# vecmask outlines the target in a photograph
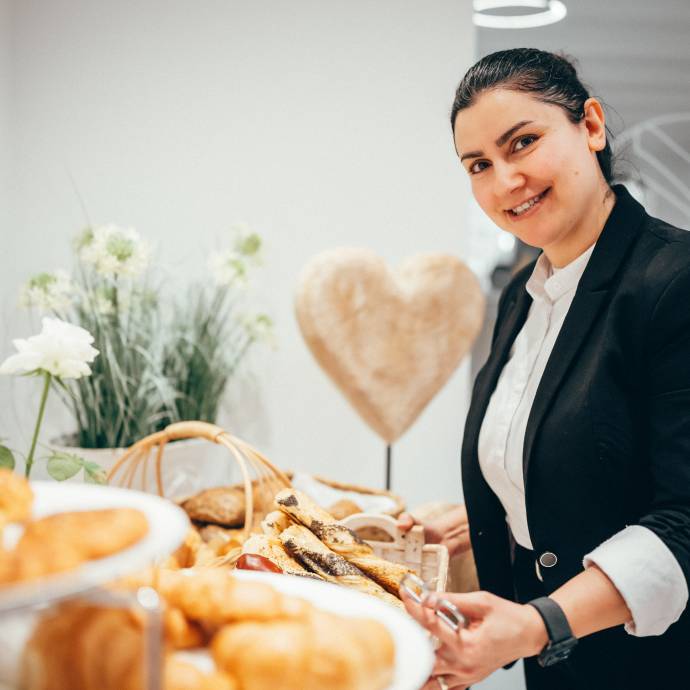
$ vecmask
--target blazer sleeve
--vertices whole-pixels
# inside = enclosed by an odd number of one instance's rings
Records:
[[[648,359],[649,451],[652,486],[652,501],[650,511],[640,519],[639,523],[653,532],[666,544],[677,560],[688,583],[690,583],[690,266],[686,265],[666,286],[652,311],[647,330],[648,336],[646,354]]]

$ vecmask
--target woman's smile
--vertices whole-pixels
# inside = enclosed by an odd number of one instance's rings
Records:
[[[552,188],[550,186],[541,193],[529,198],[515,206],[505,210],[506,215],[510,218],[511,222],[516,222],[528,217],[532,216],[539,211],[542,207],[546,198]]]

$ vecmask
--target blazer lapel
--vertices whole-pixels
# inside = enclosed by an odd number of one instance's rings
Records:
[[[646,214],[642,206],[634,200],[623,186],[617,185],[614,189],[617,201],[604,227],[576,291],[574,298],[553,348],[536,393],[528,420],[525,437],[523,455],[523,471],[526,485],[531,454],[541,424],[552,400],[605,303],[610,289],[639,231]]]

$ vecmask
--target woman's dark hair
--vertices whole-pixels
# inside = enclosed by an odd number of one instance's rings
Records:
[[[479,95],[486,90],[499,87],[520,92],[525,92],[546,103],[561,106],[572,123],[579,123],[584,118],[584,103],[591,96],[578,77],[575,66],[565,57],[537,49],[520,48],[495,52],[484,57],[471,67],[457,87],[451,114],[451,124],[453,128],[458,112],[471,106]],[[597,158],[605,180],[610,184],[613,178],[613,165],[612,152],[609,140],[612,136],[607,126],[607,141],[604,149],[597,152]]]

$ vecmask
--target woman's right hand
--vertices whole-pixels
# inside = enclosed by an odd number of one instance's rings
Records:
[[[409,513],[401,513],[398,519],[398,526],[401,531],[408,532],[413,526],[418,524],[424,526],[425,542],[430,543],[439,543],[445,545],[448,549],[450,556],[458,555],[471,549],[467,513],[464,505],[460,505],[435,518],[423,522],[417,520]]]

